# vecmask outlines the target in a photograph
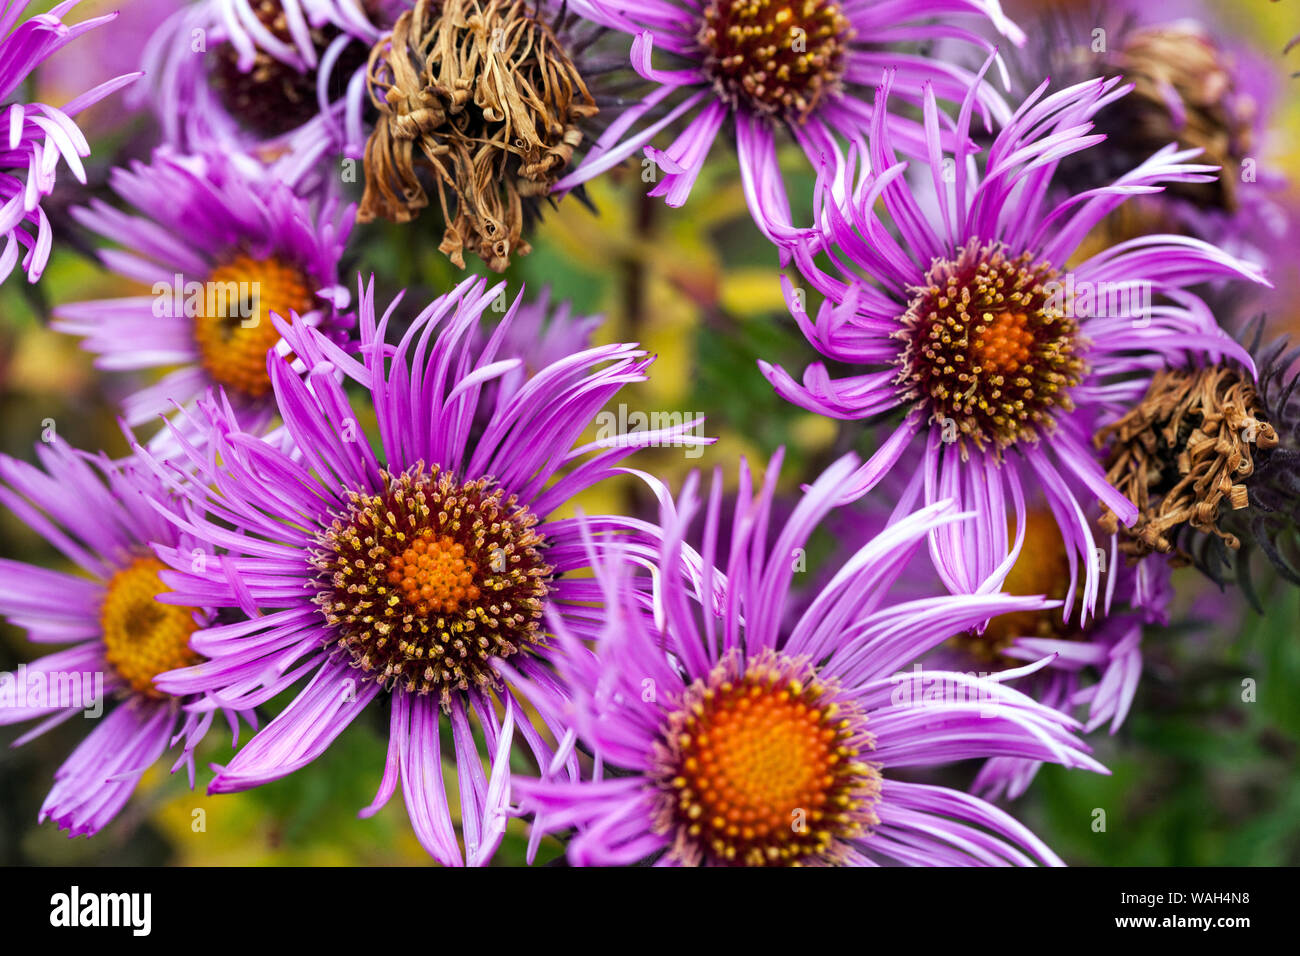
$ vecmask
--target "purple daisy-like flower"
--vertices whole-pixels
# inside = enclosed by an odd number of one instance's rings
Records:
[[[114,170],[109,183],[120,198],[140,214],[132,215],[97,199],[72,213],[80,224],[122,247],[101,251],[102,263],[118,275],[150,287],[152,294],[66,304],[56,307],[54,329],[85,337],[84,347],[97,355],[98,367],[115,370],[178,368],[126,398],[122,406],[129,425],[144,424],[220,385],[246,428],[259,429],[269,424],[275,409],[267,367],[267,351],[290,354],[270,316],[296,317],[334,337],[344,337],[356,319],[347,311],[351,294],[338,282],[338,265],[354,220],[354,209],[328,199],[314,205],[278,180],[263,176],[257,163],[245,157],[209,153],[180,157],[160,148],[149,163]]]
[[[0,558],[0,612],[35,644],[72,644],[0,677],[0,725],[41,720],[14,743],[19,746],[83,712],[100,720],[55,774],[55,784],[40,811],[40,820],[52,819],[73,836],[94,834],[108,823],[125,804],[143,773],[177,742],[185,742],[172,772],[184,765],[194,786],[194,750],[212,724],[216,711],[186,711],[186,699],[162,691],[154,680],[159,673],[200,660],[188,644],[191,633],[216,619],[211,609],[159,602],[156,597],[167,589],[158,576],[164,567],[153,551],[164,544],[187,561],[204,561],[203,545],[161,516],[178,504],[149,471],[132,459],[118,462],[76,451],[58,439],[36,448],[41,468],[0,455],[0,501],[84,573],[72,574]],[[238,743],[238,709],[222,708]]]
[[[193,645],[210,660],[165,676],[164,685],[177,693],[208,693],[211,706],[254,706],[307,678],[307,687],[214,778],[212,792],[237,791],[275,780],[310,763],[377,697],[392,706],[388,760],[377,798],[361,815],[374,814],[400,786],[421,845],[445,865],[484,864],[502,838],[510,792],[510,750],[517,734],[540,766],[553,765],[552,745],[567,729],[547,718],[533,723],[497,669],[502,658],[558,700],[565,692],[548,668],[543,611],[553,609],[579,634],[600,629],[589,602],[599,594],[590,581],[572,576],[588,563],[577,522],[553,514],[579,493],[616,472],[617,463],[642,444],[708,442],[686,434],[693,425],[574,445],[599,409],[627,383],[642,380],[651,359],[633,345],[607,345],[572,354],[545,367],[508,395],[498,390],[487,424],[476,414],[486,385],[520,365],[499,352],[520,303],[516,299],[484,346],[475,329],[502,289],[471,277],[423,311],[395,347],[384,340],[396,303],[377,321],[372,286],[361,294],[361,362],[306,324],[276,322],[308,372],[304,380],[275,355],[268,360],[285,441],[273,443],[240,431],[227,405],[217,399],[200,403],[209,437],[200,448],[183,441],[187,460],[175,483],[191,500],[181,527],[226,552],[195,574],[183,552],[162,555],[182,573],[165,575],[176,599],[242,609],[250,620],[197,633]],[[652,562],[657,541],[652,525],[609,515],[586,525],[596,540]],[[457,845],[444,786],[439,740],[447,732],[456,755],[465,851]],[[368,391],[379,434],[372,448],[339,374]],[[487,745],[487,774],[475,743],[475,722]],[[576,759],[567,757],[562,772],[577,774]]]
[[[1062,607],[1071,579],[1068,556],[1047,501],[1041,495],[1028,498],[1024,543],[1004,576],[986,580],[983,591],[1043,596],[1054,602],[1050,607],[1000,614],[980,626],[956,633],[912,666],[911,683],[923,693],[931,671],[961,671],[991,678],[1029,662],[1046,661],[1046,665],[1017,682],[1018,689],[1040,703],[1081,719],[1085,735],[1106,725],[1113,736],[1129,714],[1144,668],[1142,643],[1146,627],[1168,625],[1172,593],[1168,563],[1153,560],[1127,561],[1113,535],[1101,564],[1105,580],[1103,602],[1094,617],[1072,616]],[[831,563],[819,572],[821,584],[829,581],[836,565],[916,508],[919,488],[908,489],[906,477],[894,472],[858,501],[836,511],[828,526],[839,546]],[[988,758],[975,781],[973,792],[988,799],[1017,798],[1027,790],[1042,762],[1009,757]],[[944,586],[929,555],[917,554],[899,573],[899,596],[916,599]]]
[[[1052,665],[1031,677],[1024,691],[1042,703],[1070,714],[1085,710],[1084,733],[1091,733],[1108,724],[1108,733],[1114,735],[1127,719],[1138,689],[1144,666],[1142,647],[1145,628],[1168,626],[1173,593],[1168,563],[1150,558],[1130,564],[1113,550],[1111,576],[1116,583],[1108,593],[1107,607],[1084,625],[1073,625],[1041,613],[1035,620],[1017,614],[994,619],[979,640],[986,648],[988,639],[1000,632],[1010,640],[993,667],[1013,667],[1016,661],[1041,659],[1045,655],[1053,655]],[[1043,762],[1018,758],[997,757],[987,760],[973,782],[972,791],[988,799],[1017,799],[1027,791]],[[958,649],[944,648],[940,666],[953,666],[953,657],[970,653],[957,641]],[[1028,551],[1022,560],[1034,559]],[[984,667],[989,658],[981,657]]]
[[[1206,181],[1214,168],[1187,162],[1195,152],[1166,147],[1111,185],[1053,201],[1047,198],[1060,159],[1096,145],[1104,138],[1090,133],[1092,115],[1125,93],[1116,79],[1087,82],[1046,96],[1047,81],[1029,96],[977,165],[968,133],[974,97],[967,96],[957,124],[961,155],[943,162],[935,99],[927,94],[924,115],[930,138],[926,188],[909,188],[883,116],[893,77],[885,74],[867,156],[872,171],[856,183],[822,173],[819,228],[791,236],[790,251],[807,281],[827,298],[813,320],[803,313],[801,296],[787,280],[787,302],[806,337],[823,355],[863,370],[837,380],[818,362],[798,382],[783,369],[763,362],[760,368],[784,399],[830,417],[855,421],[902,409],[907,416],[845,488],[846,498],[869,489],[912,448],[920,461],[910,483],[929,502],[950,496],[981,515],[974,528],[949,526],[936,530],[930,548],[947,587],[969,593],[1009,566],[1008,510],[1014,515],[1017,549],[1025,531],[1025,482],[1040,486],[1065,539],[1070,562],[1066,614],[1075,601],[1077,566],[1083,561],[1083,613],[1095,609],[1100,579],[1098,549],[1076,487],[1097,498],[1127,525],[1137,519],[1137,508],[1109,483],[1088,442],[1092,424],[1116,417],[1142,395],[1153,371],[1192,356],[1250,358],[1217,325],[1207,306],[1186,287],[1230,277],[1268,284],[1258,269],[1201,240],[1177,235],[1149,235],[1122,242],[1076,264],[1071,258],[1090,229],[1131,195],[1158,191],[1162,183]],[[823,250],[831,266],[825,270],[816,261]]]
[[[119,6],[111,23],[104,24],[79,41],[75,49],[76,55],[53,57],[41,66],[37,79],[38,90],[77,92],[93,85],[108,71],[125,73],[139,70],[147,41],[159,24],[186,5],[189,0],[133,0]],[[78,125],[91,143],[103,137],[121,144],[126,136],[147,146],[153,145],[155,131],[147,128],[148,115],[137,125],[143,114],[150,114],[150,90],[144,79],[132,83],[119,96],[78,114]],[[78,0],[82,9],[97,12],[113,9],[113,0]]]
[[[776,154],[782,131],[799,144],[814,166],[841,154],[840,140],[860,141],[870,129],[873,108],[862,95],[887,66],[898,69],[898,95],[918,106],[926,83],[942,97],[960,102],[974,84],[987,115],[1004,121],[1009,113],[1000,98],[968,70],[922,52],[903,52],[899,47],[949,39],[993,50],[974,27],[986,22],[1017,44],[1024,41],[1023,33],[1003,15],[997,0],[869,0],[785,2],[781,0],[571,0],[569,7],[590,20],[633,36],[632,67],[656,86],[639,105],[626,111],[599,139],[576,170],[555,184],[561,192],[596,176],[643,148],[661,173],[650,195],[663,196],[671,207],[684,205],[719,134],[732,121],[746,198],[754,221],[770,237],[791,222],[790,206]],[[911,119],[890,117],[891,127],[902,142],[924,151],[923,130]],[[686,117],[690,120],[667,150],[646,146],[660,131]],[[677,69],[656,68],[651,61],[653,51],[667,52]],[[632,126],[670,106],[665,114],[636,131]]]
[[[0,282],[4,281],[19,262],[20,247],[27,250],[20,263],[30,282],[38,281],[48,260],[53,241],[49,221],[40,208],[41,199],[53,191],[60,158],[83,184],[87,178],[80,158],[90,155],[90,146],[71,117],[134,80],[140,73],[125,74],[98,85],[58,108],[42,103],[8,102],[36,67],[79,36],[115,17],[116,13],[69,26],[62,19],[77,3],[71,0],[19,23],[29,0],[4,0],[0,8],[0,105],[5,133],[0,134],[0,237],[6,241],[0,255]]]
[[[684,532],[699,511],[694,474],[675,505],[667,498],[653,623],[640,613],[623,564],[594,561],[608,613],[594,651],[557,619],[557,666],[573,697],[560,702],[540,688],[529,698],[589,748],[602,772],[589,782],[546,777],[516,783],[523,812],[536,812],[535,833],[575,828],[568,856],[576,864],[614,865],[653,860],[662,865],[906,864],[937,865],[1060,864],[1058,858],[1027,829],[999,809],[961,792],[897,779],[897,770],[993,755],[1045,760],[1104,772],[1072,734],[1076,722],[996,681],[958,673],[942,674],[945,692],[922,699],[909,694],[897,671],[953,634],[1001,612],[1048,607],[1044,599],[1001,594],[949,595],[893,603],[889,588],[934,526],[965,523],[949,502],[935,503],[893,526],[853,555],[789,628],[782,613],[808,536],[837,500],[858,463],[850,456],[838,461],[812,484],[770,546],[765,546],[780,455],[776,456],[757,495],[744,466],[731,529],[722,526],[720,471],[707,501],[701,569],[690,579],[677,575]],[[728,536],[731,550],[724,579],[713,558]]]

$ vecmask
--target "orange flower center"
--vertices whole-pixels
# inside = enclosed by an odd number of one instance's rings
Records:
[[[951,260],[934,260],[922,286],[911,288],[913,296],[896,337],[904,341],[897,360],[904,399],[927,411],[931,422],[944,428],[944,441],[956,441],[964,457],[971,447],[1000,454],[1005,447],[1022,442],[1034,443],[1055,427],[1055,413],[1073,409],[1070,392],[1086,374],[1078,325],[1056,302],[1052,291],[1058,275],[1048,262],[1035,262],[1028,252],[1009,259],[1001,247],[972,240]]]
[[[190,636],[196,628],[193,608],[160,603],[154,596],[169,590],[161,581],[158,573],[167,566],[155,558],[140,558],[119,572],[110,580],[101,610],[101,621],[106,659],[135,692],[158,700],[167,696],[152,685],[157,674],[198,663],[201,659],[189,646]]]
[[[203,300],[194,320],[194,332],[202,366],[216,383],[250,398],[261,398],[269,392],[271,384],[267,369],[267,353],[279,342],[280,336],[269,316],[274,313],[287,321],[293,311],[301,315],[314,307],[314,298],[309,281],[300,270],[274,257],[259,260],[239,254],[212,271],[204,288]]]
[[[1014,373],[1031,358],[1035,335],[1029,328],[1028,316],[1023,312],[1004,312],[996,314],[993,319],[975,339],[974,351],[983,366],[1005,374]]]
[[[466,559],[466,547],[447,535],[437,536],[427,528],[401,553],[389,559],[388,581],[399,588],[408,605],[423,617],[431,613],[450,613],[460,610],[463,602],[475,602],[480,596],[480,589],[475,583],[478,567],[476,563]]]
[[[667,761],[662,786],[672,797],[667,816],[677,821],[676,851],[689,859],[734,865],[795,865],[811,862],[834,862],[836,847],[844,840],[862,836],[875,819],[870,810],[880,787],[877,769],[859,758],[871,745],[860,715],[830,700],[826,688],[807,679],[806,669],[774,656],[749,667],[745,674],[733,680],[719,674],[690,688],[687,703],[671,722],[671,758]]]
[[[314,600],[330,627],[329,645],[345,651],[365,678],[422,695],[436,693],[443,707],[448,709],[452,692],[498,685],[493,661],[526,651],[543,642],[542,617],[553,569],[543,559],[545,545],[536,516],[488,478],[465,482],[437,467],[426,473],[420,464],[408,472],[383,475],[383,487],[374,493],[353,490],[318,534],[310,556],[317,592]]]

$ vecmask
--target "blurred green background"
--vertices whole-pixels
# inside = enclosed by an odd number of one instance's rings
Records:
[[[1264,616],[1187,571],[1180,571],[1175,626],[1146,636],[1147,670],[1130,720],[1117,736],[1092,739],[1111,777],[1048,768],[1012,809],[1069,862],[1080,865],[1300,865],[1300,592],[1269,582]],[[669,450],[647,453],[640,462],[677,485],[689,468],[723,466],[733,479],[738,455],[759,461],[786,445],[785,490],[791,492],[847,447],[870,450],[858,434],[778,401],[754,364],[759,356],[797,370],[813,357],[783,307],[776,256],[749,222],[734,160],[720,148],[682,211],[643,197],[646,187],[632,168],[598,182],[590,192],[597,215],[576,202],[561,203],[533,237],[534,252],[512,264],[507,280],[572,300],[579,313],[603,313],[600,341],[637,340],[659,356],[649,381],[619,398],[633,408],[704,412],[719,442],[695,460]],[[0,748],[0,864],[363,865],[429,863],[410,831],[399,796],[370,821],[355,817],[379,784],[385,755],[388,717],[376,706],[310,768],[252,792],[211,798],[202,791],[206,764],[229,754],[229,736],[215,728],[200,751],[200,787],[195,793],[160,764],[147,774],[129,808],[96,838],[72,840],[35,819],[54,772],[86,730],[76,718],[21,749]],[[115,402],[139,380],[96,372],[76,341],[44,327],[50,304],[123,293],[119,285],[66,245],[59,245],[42,284],[34,291],[15,276],[0,291],[0,451],[27,459],[48,418],[72,445],[122,455],[127,447],[116,425]],[[409,227],[367,226],[354,235],[352,250],[366,249],[366,261],[350,260],[344,273],[377,270],[386,293],[414,285],[408,307],[447,289],[458,275],[437,251],[437,228],[426,220]],[[1281,39],[1300,31],[1297,0],[1246,0],[1225,5],[1241,35],[1283,75],[1300,67],[1300,50],[1284,59]],[[101,109],[90,183],[101,183],[111,158],[146,153],[147,124]],[[1300,175],[1300,116],[1296,80],[1281,95],[1270,149],[1260,165]],[[13,559],[61,567],[58,555],[5,511],[0,514],[0,554]],[[1292,276],[1261,303],[1275,328],[1300,331],[1295,251],[1277,267]],[[649,506],[631,484],[607,486],[581,503],[587,510]],[[0,624],[0,671],[35,656],[18,631]],[[522,863],[525,830],[515,823],[494,864]],[[797,156],[786,162],[795,195],[812,191]],[[85,197],[66,176],[56,199],[64,207]],[[945,771],[944,781],[964,786],[977,769],[973,764]],[[1256,700],[1242,701],[1242,679],[1255,681]],[[1106,832],[1091,828],[1097,807],[1106,810]],[[547,841],[538,862],[556,858],[559,844]],[[18,737],[19,728],[0,728],[0,745]],[[55,91],[66,77],[42,78]],[[112,6],[97,0],[84,13]],[[1300,209],[1300,190],[1287,198]]]

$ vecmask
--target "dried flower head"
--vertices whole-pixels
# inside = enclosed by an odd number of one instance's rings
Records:
[[[1276,193],[1285,188],[1285,178],[1251,159],[1269,153],[1270,115],[1280,92],[1278,78],[1263,54],[1231,36],[1213,16],[1175,19],[1162,7],[1137,0],[1100,0],[1071,4],[1040,4],[1025,25],[1031,41],[1021,50],[1007,50],[1015,87],[1033,87],[1044,74],[1067,85],[1119,75],[1134,88],[1128,95],[1110,102],[1094,116],[1094,133],[1106,135],[1105,147],[1062,157],[1055,179],[1059,185],[1077,194],[1106,185],[1172,142],[1182,149],[1200,149],[1200,162],[1220,168],[1220,175],[1206,181],[1170,183],[1158,193],[1134,197],[1099,222],[1082,247],[1088,254],[1152,233],[1188,234],[1222,245],[1237,241],[1264,248],[1277,233]]]
[[[479,256],[494,270],[503,271],[513,254],[528,254],[531,246],[522,238],[525,222],[533,216],[532,204],[548,194],[583,138],[579,124],[597,113],[597,106],[553,26],[542,21],[520,0],[422,0],[400,16],[391,35],[372,49],[367,78],[371,101],[380,114],[365,151],[366,185],[358,217],[365,222],[381,217],[402,223],[413,219],[428,202],[421,172],[433,180],[446,227],[440,250],[463,269],[465,248]]]
[[[1242,162],[1251,153],[1256,106],[1251,98],[1238,93],[1228,57],[1202,30],[1181,23],[1135,30],[1116,54],[1115,64],[1134,85],[1134,91],[1098,117],[1101,131],[1125,139],[1136,155],[1147,156],[1172,141],[1184,146],[1202,148],[1204,161],[1222,168],[1223,174],[1209,183],[1182,183],[1170,185],[1170,192],[1198,206],[1232,211],[1237,205],[1236,191]]]
[[[1248,345],[1256,372],[1253,376],[1234,363],[1225,370],[1252,385],[1255,417],[1267,423],[1270,444],[1259,440],[1265,429],[1257,431],[1250,472],[1236,475],[1239,490],[1232,509],[1219,509],[1217,531],[1206,531],[1191,524],[1170,531],[1180,560],[1188,561],[1220,587],[1235,584],[1258,611],[1264,608],[1255,583],[1256,569],[1254,555],[1261,552],[1280,577],[1300,586],[1300,465],[1300,348],[1292,347],[1285,337],[1263,343],[1264,318],[1258,317],[1246,325],[1239,337]]]
[[[1252,378],[1230,365],[1212,365],[1188,369],[1165,369],[1155,374],[1141,402],[1117,421],[1099,431],[1095,439],[1098,448],[1107,448],[1108,480],[1139,507],[1138,521],[1121,531],[1121,549],[1132,556],[1175,552],[1175,534],[1183,525],[1219,536],[1229,548],[1239,548],[1239,539],[1219,524],[1225,502],[1233,511],[1248,507],[1247,479],[1255,470],[1255,453],[1278,445],[1277,431],[1265,419]],[[1122,528],[1113,512],[1105,509],[1102,525],[1111,534]]]

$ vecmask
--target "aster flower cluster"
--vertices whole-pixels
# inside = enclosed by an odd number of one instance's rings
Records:
[[[514,831],[528,863],[560,852],[571,865],[1062,865],[1056,851],[1000,803],[1027,793],[1041,767],[1106,774],[1089,734],[1119,732],[1140,701],[1145,640],[1171,622],[1174,566],[1193,562],[1219,583],[1242,582],[1253,550],[1299,584],[1296,352],[1235,335],[1227,305],[1272,287],[1267,257],[1280,174],[1252,178],[1269,99],[1261,80],[1196,28],[1105,14],[1116,45],[1084,57],[1066,17],[1017,25],[995,0],[205,0],[172,4],[132,54],[135,69],[54,107],[28,99],[32,71],[109,16],[66,24],[73,2],[24,19],[26,0],[0,5],[0,282],[18,267],[35,284],[56,247],[45,212],[61,162],[82,183],[91,147],[71,117],[113,94],[151,116],[151,149],[131,160],[107,147],[105,187],[78,197],[65,219],[96,252],[95,298],[54,287],[48,327],[89,351],[120,413],[121,454],[75,449],[51,431],[28,461],[0,454],[0,504],[49,547],[44,564],[0,558],[0,614],[33,645],[64,645],[0,675],[0,724],[31,723],[20,745],[82,714],[97,721],[59,768],[40,815],[77,837],[107,828],[157,760],[221,796],[316,772],[325,752],[376,719],[386,730],[383,765],[350,767],[376,787],[360,817],[378,815],[399,790],[415,841],[442,866],[488,865]],[[801,469],[777,449],[763,468],[720,458],[729,422],[655,413],[645,428],[607,425],[660,384],[655,355],[613,323],[515,279],[569,192],[600,216],[602,190],[624,177],[689,220],[696,183],[719,163],[785,295],[785,323],[815,357],[800,373],[774,354],[745,370],[776,405],[833,422],[844,447]],[[390,282],[399,250],[415,250],[419,284]],[[711,478],[664,463],[710,454]],[[827,532],[838,542],[809,574],[808,555]],[[219,714],[233,731],[229,748],[206,735]]]

